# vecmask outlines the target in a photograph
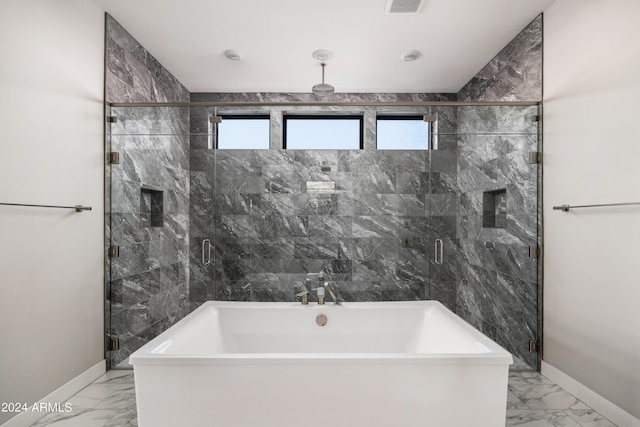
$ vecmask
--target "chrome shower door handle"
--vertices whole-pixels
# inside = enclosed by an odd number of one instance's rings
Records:
[[[202,242],[202,264],[206,266],[210,265],[211,263],[211,244],[210,239],[204,239]]]
[[[434,260],[435,264],[441,265],[443,262],[443,242],[440,238],[435,240],[434,249]]]

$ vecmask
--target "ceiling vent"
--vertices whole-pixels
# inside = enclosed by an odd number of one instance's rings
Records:
[[[387,0],[385,8],[385,14],[417,14],[419,11],[423,0]]]

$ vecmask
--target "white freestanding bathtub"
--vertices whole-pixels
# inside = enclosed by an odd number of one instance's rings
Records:
[[[134,370],[139,426],[144,427],[212,427],[496,427],[505,425],[508,371],[513,356],[436,301],[344,303],[340,306],[292,303],[262,303],[209,301],[130,356]]]

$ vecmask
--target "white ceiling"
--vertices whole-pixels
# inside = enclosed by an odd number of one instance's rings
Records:
[[[321,66],[311,55],[317,49],[330,49],[334,55],[327,63],[325,80],[340,92],[456,92],[529,23],[555,0],[424,0],[420,12],[415,15],[385,15],[385,0],[93,0],[97,5],[110,14],[157,59],[192,92],[310,92],[312,86],[321,81]],[[413,62],[401,61],[401,53],[411,49],[420,50],[424,56]],[[227,49],[236,49],[244,55],[242,61],[229,61],[222,53]]]

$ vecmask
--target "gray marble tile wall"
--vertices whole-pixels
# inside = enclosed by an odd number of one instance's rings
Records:
[[[272,117],[271,150],[207,150],[208,117],[215,112],[212,108],[193,108],[191,112],[191,276],[190,295],[193,308],[208,299],[267,301],[292,301],[296,287],[318,287],[318,279],[307,282],[308,273],[323,272],[336,282],[340,295],[349,301],[425,299],[434,296],[454,308],[456,278],[451,265],[444,267],[434,283],[430,283],[430,251],[434,232],[452,246],[456,244],[456,109],[451,107],[425,109],[403,108],[404,113],[437,114],[439,118],[440,150],[430,158],[428,151],[375,151],[375,112],[386,110],[381,107],[263,107],[251,108],[252,112],[268,112]],[[282,150],[282,116],[284,112],[336,111],[363,114],[365,123],[365,150]],[[309,94],[192,94],[192,101],[228,102],[239,101],[264,102],[307,101],[315,98]],[[415,95],[339,94],[329,101],[418,100],[452,100],[455,95]],[[336,191],[316,192],[306,190],[306,181],[335,181]],[[210,239],[214,245],[212,265],[203,266],[202,259],[202,239]],[[226,110],[218,108],[218,114],[247,112],[242,109]],[[432,210],[437,213],[432,218],[427,215]],[[322,170],[328,164],[330,171]]]
[[[120,246],[120,257],[107,259],[106,308],[107,333],[120,340],[120,350],[108,353],[108,363],[114,367],[132,352],[183,317],[189,310],[188,283],[189,181],[189,113],[187,109],[163,108],[128,108],[111,108],[110,114],[118,117],[116,122],[107,127],[107,151],[120,152],[120,164],[107,166],[106,243]],[[108,14],[106,20],[106,102],[189,101],[189,92]]]
[[[523,256],[522,249],[536,240],[537,219],[528,209],[537,209],[535,173],[522,157],[537,143],[534,124],[522,122],[532,112],[512,108],[478,107],[433,107],[419,114],[438,114],[438,151],[375,151],[375,113],[385,107],[323,107],[324,111],[357,112],[365,117],[365,146],[363,151],[282,149],[282,114],[318,111],[318,107],[263,107],[217,109],[219,113],[268,113],[271,117],[270,150],[208,150],[208,117],[215,112],[210,108],[120,109],[119,122],[110,129],[114,151],[121,151],[122,164],[107,172],[113,188],[110,236],[112,243],[121,245],[124,256],[110,264],[114,281],[109,285],[112,333],[120,337],[124,349],[111,356],[114,364],[205,300],[214,299],[265,301],[292,300],[295,286],[317,287],[308,274],[322,271],[335,282],[343,299],[354,301],[433,298],[443,302],[533,366],[536,357],[528,352],[528,340],[537,336],[536,263]],[[112,101],[247,101],[264,103],[320,100],[312,94],[190,94],[111,18],[107,16],[107,100]],[[322,101],[539,100],[541,84],[541,18],[537,19],[457,94],[337,94]],[[482,197],[485,191],[505,190],[504,228],[482,229]],[[150,227],[141,191],[163,191],[163,228]],[[337,188],[329,192],[306,191],[306,181],[333,181]],[[212,264],[202,263],[202,239],[212,240]],[[442,265],[434,262],[434,239],[442,239],[445,255]]]
[[[542,101],[542,64],[543,42],[542,34],[543,16],[541,14],[526,27],[480,71],[458,92],[458,101]]]
[[[539,212],[541,166],[528,164],[529,152],[542,150],[537,123],[531,122],[531,116],[539,114],[538,107],[458,107],[458,173],[459,207],[458,216],[460,281],[457,291],[456,312],[533,367],[538,365],[537,354],[529,352],[529,340],[538,338],[539,332],[538,306],[540,260],[528,258],[528,247],[542,244],[538,231],[542,227]],[[539,16],[475,76],[458,94],[459,101],[540,101],[542,96],[542,16]],[[505,222],[495,227],[483,226],[483,194],[496,190],[504,191]]]

